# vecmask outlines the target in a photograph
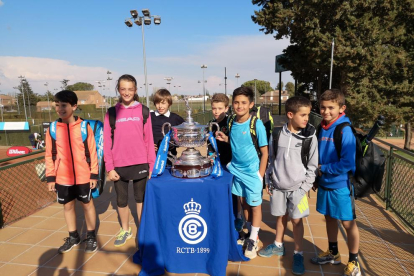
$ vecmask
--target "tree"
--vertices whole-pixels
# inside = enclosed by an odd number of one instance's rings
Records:
[[[37,102],[42,101],[48,101],[49,98],[49,101],[53,101],[54,100],[54,96],[48,89],[44,95],[35,94],[37,99]]]
[[[20,84],[17,88],[20,92],[17,96],[18,100],[18,104],[21,109],[24,109],[25,106],[27,110],[27,117],[31,117],[33,106],[35,107],[38,100],[31,87],[28,81],[24,78],[22,78]]]
[[[295,96],[295,86],[292,82],[288,82],[285,87],[289,94],[289,97],[291,97]]]
[[[331,1],[317,0],[313,1],[299,0],[288,1],[276,0],[252,0],[260,8],[251,19],[264,28],[260,29],[267,34],[275,34],[275,39],[290,38],[291,45],[284,50],[285,57],[279,61],[284,67],[292,72],[293,77],[303,84],[298,88],[299,92],[305,90],[316,91],[318,96],[329,87],[330,61],[332,40],[335,39],[335,48],[332,87],[341,89],[346,95],[348,107],[347,111],[356,125],[366,127],[370,125],[380,113],[385,113],[388,123],[403,121],[408,126],[413,122],[414,105],[413,46],[414,2],[409,0],[359,1]]]
[[[67,88],[68,84],[68,82],[71,80],[63,79],[64,80],[60,81],[62,84],[61,89],[64,90]]]
[[[245,87],[251,87],[254,91],[255,87],[255,82],[256,84],[256,88],[258,93],[261,95],[269,91],[273,91],[273,89],[270,85],[270,82],[269,82],[262,80],[251,80],[246,82],[245,82],[240,86]]]
[[[276,88],[275,86],[275,90],[279,91],[279,84],[281,83],[277,83]],[[281,89],[283,92],[284,88],[284,84],[282,81],[281,85]]]
[[[67,85],[66,89],[68,90],[75,91],[90,91],[94,89],[94,86],[92,84],[83,82],[78,82],[72,85]]]

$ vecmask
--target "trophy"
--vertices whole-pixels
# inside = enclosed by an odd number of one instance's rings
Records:
[[[162,125],[162,134],[165,136],[164,127],[168,125],[168,131],[171,130],[170,138],[172,144],[178,147],[187,147],[178,158],[170,154],[169,154],[168,158],[172,163],[171,173],[174,177],[183,178],[196,178],[205,177],[211,174],[213,165],[212,166],[212,161],[216,154],[216,153],[208,157],[204,157],[195,147],[199,147],[204,145],[209,136],[208,132],[211,131],[212,126],[215,125],[219,129],[218,123],[211,122],[209,126],[205,125],[201,125],[193,120],[191,115],[192,111],[188,103],[188,99],[185,99],[187,116],[184,123],[177,126],[171,126],[171,124],[167,122]]]

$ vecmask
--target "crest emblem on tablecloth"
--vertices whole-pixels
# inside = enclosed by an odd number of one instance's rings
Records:
[[[189,244],[197,244],[201,242],[206,237],[207,233],[207,225],[203,218],[199,216],[201,209],[201,204],[194,202],[192,198],[191,201],[183,205],[184,210],[186,214],[181,220],[179,224],[178,231],[179,229],[179,234],[183,241]]]

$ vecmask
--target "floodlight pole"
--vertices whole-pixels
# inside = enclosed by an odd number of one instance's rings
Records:
[[[145,84],[146,98],[146,104],[148,108],[149,106],[149,102],[148,87],[147,74],[146,57],[145,42],[144,25],[146,24],[142,23],[141,27],[142,31],[143,50],[143,54],[144,68]]]
[[[47,87],[46,96],[47,94],[48,108],[49,116],[49,120],[51,123],[51,119],[50,104],[49,98],[48,91],[49,93],[48,88],[48,82],[46,82],[45,85]]]
[[[27,119],[27,115],[25,103],[24,89],[24,85],[23,80],[24,80],[24,76],[20,76],[19,78],[21,79],[21,85],[22,91],[20,92],[22,92],[24,107],[26,122],[28,121]]]
[[[204,71],[207,67],[208,66],[203,64],[201,67],[203,71],[203,96],[204,94],[203,99],[203,114],[206,111],[205,102],[206,93],[205,88],[205,84]]]
[[[330,77],[329,88],[330,90],[332,86],[332,78],[333,64],[334,48],[334,38],[332,41],[331,59]]]

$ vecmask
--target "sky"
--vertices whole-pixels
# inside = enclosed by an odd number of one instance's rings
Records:
[[[255,79],[269,81],[274,88],[279,81],[279,75],[275,71],[275,56],[280,54],[289,44],[289,39],[275,40],[273,36],[259,31],[260,26],[253,23],[251,17],[259,7],[253,5],[250,0],[212,0],[206,1],[172,0],[68,0],[64,1],[48,0],[0,0],[0,94],[15,93],[14,89],[19,83],[19,76],[25,76],[35,93],[44,94],[47,88],[53,93],[61,90],[61,80],[68,79],[70,85],[79,82],[87,82],[93,84],[102,95],[115,96],[116,79],[123,74],[130,74],[136,77],[138,82],[138,94],[142,97],[145,93],[144,82],[143,42],[141,27],[135,25],[129,29],[124,23],[125,19],[130,18],[130,10],[136,9],[142,16],[141,9],[149,9],[152,15],[161,15],[161,25],[144,26],[147,73],[150,94],[157,88],[166,87],[173,94],[195,95],[202,94],[203,64],[207,65],[204,74],[206,88],[211,94],[224,91],[224,74],[227,69],[227,93],[231,94],[233,90],[244,82]],[[282,82],[294,81],[289,72],[283,72]],[[105,87],[98,87],[97,81],[105,81]],[[173,77],[170,85],[166,84],[166,77]],[[109,76],[114,80],[108,81],[107,70],[113,73]],[[239,79],[234,78],[236,74],[240,75]]]

